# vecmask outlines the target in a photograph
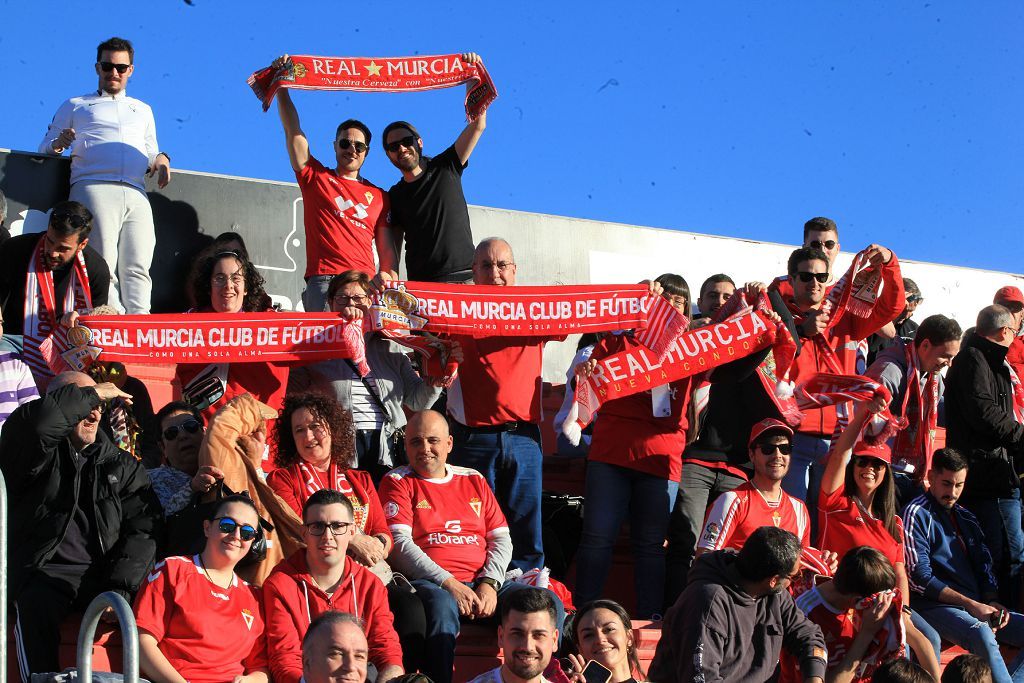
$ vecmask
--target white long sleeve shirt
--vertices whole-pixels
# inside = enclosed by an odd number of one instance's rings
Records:
[[[97,91],[65,101],[57,111],[39,147],[40,152],[53,153],[52,144],[66,127],[74,129],[77,137],[70,147],[71,161],[71,184],[84,180],[125,183],[144,191],[144,177],[159,152],[154,118],[151,107],[138,99],[128,97],[123,91],[117,95],[101,94]]]

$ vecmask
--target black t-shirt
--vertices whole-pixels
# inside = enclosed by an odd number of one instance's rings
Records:
[[[97,554],[97,543],[92,521],[87,511],[93,509],[91,478],[86,476],[84,469],[91,466],[87,461],[86,456],[72,449],[70,456],[73,460],[77,471],[79,491],[78,501],[74,508],[65,534],[48,563],[59,573],[63,571],[61,567],[78,567],[83,569],[91,565]],[[47,566],[42,571],[47,572]]]
[[[0,244],[0,306],[3,312],[3,331],[8,334],[23,335],[25,292],[27,272],[37,242],[45,236],[39,232],[13,237]],[[110,280],[109,268],[100,254],[87,245],[83,251],[90,284],[93,308],[107,303]],[[62,268],[54,271],[54,286],[58,311],[63,311],[64,298],[72,271],[73,262]]]
[[[435,157],[426,159],[426,166],[419,179],[412,182],[401,180],[389,190],[391,224],[403,230],[406,243],[406,265],[409,280],[436,281],[450,274],[468,270],[472,267],[474,248],[467,205],[462,188],[461,177],[464,168],[453,146]]]

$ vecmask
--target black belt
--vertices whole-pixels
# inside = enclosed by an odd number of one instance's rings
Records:
[[[453,419],[453,423],[462,430],[483,433],[494,433],[513,432],[530,427],[537,427],[534,423],[526,421],[517,421],[507,422],[495,425],[471,426],[464,425]]]

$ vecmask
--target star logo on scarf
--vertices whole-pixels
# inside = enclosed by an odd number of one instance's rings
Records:
[[[381,76],[380,71],[383,65],[378,65],[372,60],[365,68],[368,76]]]

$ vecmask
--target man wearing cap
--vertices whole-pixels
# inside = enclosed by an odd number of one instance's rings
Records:
[[[402,179],[389,189],[391,215],[390,220],[396,254],[400,255],[403,238],[406,242],[406,267],[409,280],[454,283],[468,283],[472,281],[474,246],[467,206],[461,179],[470,157],[486,126],[486,111],[467,125],[452,146],[434,157],[423,157],[423,140],[414,126],[406,121],[394,121],[384,129],[382,140],[388,159],[402,172]],[[463,62],[471,64],[482,61],[476,53],[462,54]]]
[[[1006,286],[1001,288],[996,292],[993,303],[1003,306],[1009,310],[1014,319],[1016,327],[1016,335],[1009,348],[1006,360],[1016,372],[1018,379],[1024,380],[1024,336],[1022,336],[1022,322],[1024,322],[1024,295],[1019,288],[1012,286]]]
[[[992,554],[1004,601],[1015,606],[1021,569],[1024,558],[1024,534],[1021,527],[1020,484],[1014,463],[1024,446],[1024,392],[1006,361],[1008,349],[1016,337],[1017,318],[1005,307],[995,304],[980,310],[974,334],[966,338],[946,377],[945,408],[947,431],[947,447],[957,449],[968,457],[971,472],[963,493],[964,505],[975,514],[984,533],[986,543]]]
[[[749,442],[749,456],[754,468],[752,479],[733,490],[721,494],[708,512],[703,529],[698,540],[696,553],[698,557],[706,552],[728,548],[740,549],[755,529],[764,526],[773,526],[788,530],[797,536],[804,548],[810,545],[810,519],[805,502],[788,495],[782,488],[782,480],[789,468],[793,430],[783,422],[769,418],[756,423],[751,431]]]

